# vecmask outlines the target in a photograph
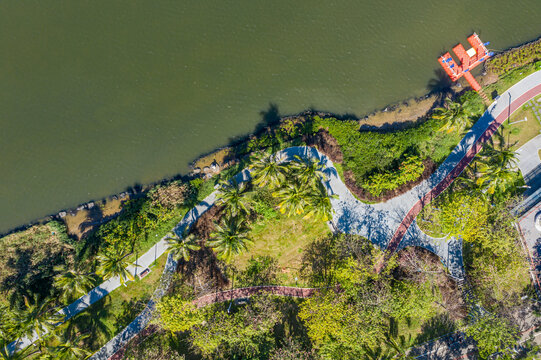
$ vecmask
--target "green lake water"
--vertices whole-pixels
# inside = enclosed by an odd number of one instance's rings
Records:
[[[225,1],[5,1],[0,4],[0,232],[65,208],[121,191],[136,183],[147,183],[188,170],[188,164],[201,154],[228,143],[231,138],[251,132],[261,120],[261,113],[276,103],[281,114],[291,114],[310,108],[359,116],[405,98],[424,94],[438,67],[436,57],[475,30],[494,49],[503,49],[541,36],[541,0],[445,1],[415,0],[401,1],[261,1],[247,0]]]

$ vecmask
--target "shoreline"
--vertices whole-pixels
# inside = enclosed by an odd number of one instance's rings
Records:
[[[332,117],[342,120],[356,120],[359,124],[359,131],[398,131],[409,127],[413,127],[427,120],[434,109],[442,105],[444,100],[448,96],[454,98],[467,91],[468,87],[461,84],[460,80],[450,86],[445,86],[445,78],[434,79],[444,85],[440,88],[436,87],[423,96],[410,98],[390,104],[381,109],[373,111],[359,118],[326,112],[306,110],[296,114],[282,116],[273,123],[259,125],[253,133],[242,135],[232,141],[227,145],[197,157],[189,166],[191,170],[185,174],[179,174],[151,183],[141,185],[135,184],[127,187],[125,191],[96,200],[91,200],[73,207],[62,209],[55,213],[46,215],[0,233],[0,238],[18,232],[26,230],[34,226],[54,221],[66,223],[65,219],[67,215],[75,217],[81,212],[90,210],[96,206],[103,206],[108,203],[114,201],[140,197],[156,186],[169,183],[176,180],[188,181],[197,178],[211,177],[239,161],[234,156],[234,149],[245,144],[286,121],[305,121],[307,116],[316,116]],[[490,60],[505,58],[509,61],[513,60],[513,53],[526,49],[541,47],[541,36],[535,39],[504,50],[493,57],[483,65],[483,74],[477,77],[483,87],[495,83],[499,79],[498,74],[486,72],[490,67]],[[97,225],[103,224],[119,215],[120,210],[104,218]],[[541,49],[537,57],[534,49],[534,54],[530,63],[541,60]],[[528,65],[522,63],[518,65],[509,65],[513,68]]]

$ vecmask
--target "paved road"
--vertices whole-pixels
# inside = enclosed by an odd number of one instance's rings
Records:
[[[386,202],[375,204],[365,204],[356,199],[341,180],[331,160],[311,147],[293,147],[281,151],[285,161],[292,160],[294,155],[320,160],[325,166],[328,178],[325,185],[329,194],[337,194],[337,198],[331,200],[335,213],[332,221],[340,232],[362,235],[381,248],[393,252],[406,246],[419,246],[434,252],[448,268],[451,275],[458,279],[463,279],[462,248],[460,239],[434,239],[422,233],[414,220],[424,206],[441,193],[459,175],[508,116],[524,103],[541,92],[541,70],[519,82],[502,95],[499,101],[493,103],[465,136],[441,166],[427,179],[409,191]],[[156,300],[164,293],[161,289],[140,316],[92,357],[92,359],[107,359],[124,343],[130,339],[147,325]],[[68,319],[108,294],[120,285],[119,278],[113,278],[100,285],[61,311]],[[216,191],[187,213],[174,230],[181,237],[185,228],[189,228],[206,210],[212,207],[216,199]],[[161,239],[154,247],[137,260],[143,270],[166,251],[165,239]],[[176,264],[169,256],[164,273],[164,278],[173,271]],[[244,170],[236,176],[238,181],[247,181],[251,178],[248,171]],[[25,338],[20,343],[21,348],[29,344],[35,339]],[[135,275],[137,268],[130,268]]]

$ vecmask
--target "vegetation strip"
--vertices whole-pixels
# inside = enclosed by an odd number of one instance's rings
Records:
[[[403,220],[390,242],[387,249],[391,253],[397,249],[404,235],[422,209],[427,205],[450,185],[460,174],[479,152],[482,148],[484,143],[490,140],[499,127],[509,116],[513,112],[532,98],[541,93],[541,85],[538,85],[523,94],[509,105],[509,110],[505,109],[491,122],[489,126],[477,140],[458,164],[441,182],[428,193],[421,198],[410,210]],[[509,113],[504,112],[509,111]]]

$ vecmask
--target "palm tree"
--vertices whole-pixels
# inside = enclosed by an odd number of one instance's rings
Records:
[[[306,219],[313,217],[322,221],[327,221],[332,220],[333,210],[330,198],[337,198],[336,195],[329,196],[323,191],[318,191],[308,196],[308,206],[307,204],[308,211],[304,217]]]
[[[297,155],[294,155],[295,160],[291,162],[291,166],[293,167],[294,173],[303,184],[313,184],[317,185],[317,182],[321,182],[326,181],[327,177],[324,171],[325,165],[320,161],[315,160],[311,159],[304,159]]]
[[[62,290],[62,296],[64,300],[68,300],[70,298],[80,296],[86,293],[95,286],[96,280],[94,274],[81,272],[74,270],[68,270],[63,266],[55,266],[54,270],[61,273],[57,274],[54,278],[55,287]]]
[[[185,232],[182,237],[180,237],[174,233],[167,235],[166,240],[168,247],[169,253],[173,254],[173,258],[177,261],[182,257],[185,261],[189,261],[190,257],[190,250],[195,251],[200,249],[200,245],[197,245],[197,240],[195,235]]]
[[[394,357],[394,353],[391,352],[388,348],[384,349],[380,346],[378,346],[374,348],[367,346],[363,346],[365,353],[366,359],[371,360],[392,360]]]
[[[412,338],[410,334],[407,339],[404,335],[397,336],[393,336],[388,333],[384,339],[384,343],[391,349],[396,353],[391,359],[410,360],[414,360],[415,358],[408,355],[408,350],[413,344]]]
[[[487,156],[480,161],[479,172],[480,176],[477,180],[477,184],[487,191],[490,195],[494,194],[496,190],[504,191],[516,178],[516,172],[512,169],[516,168],[517,162],[516,153],[508,148],[497,150],[493,147],[489,147]]]
[[[122,285],[128,280],[134,280],[134,275],[126,268],[129,266],[139,266],[134,264],[127,260],[127,257],[132,253],[126,253],[125,251],[112,253],[106,252],[101,254],[97,256],[98,263],[98,267],[96,273],[97,274],[103,277],[104,281],[118,275]]]
[[[472,119],[471,118],[471,113],[467,109],[467,104],[461,104],[457,102],[447,99],[444,107],[440,107],[435,109],[435,113],[432,117],[438,120],[444,120],[445,124],[443,126],[440,130],[446,130],[450,133],[454,128],[459,132],[461,132],[467,127],[471,126]]]
[[[298,215],[305,213],[305,208],[308,204],[307,200],[309,193],[306,189],[302,187],[298,179],[295,180],[285,185],[285,186],[272,194],[280,200],[279,206],[281,214],[287,214],[287,216]]]
[[[19,311],[15,314],[16,320],[21,333],[24,336],[32,337],[34,334],[40,340],[48,333],[52,333],[57,325],[64,321],[64,317],[57,313],[56,309],[51,306],[52,300],[48,299],[40,302],[37,297],[34,298],[32,304],[25,295],[24,300],[25,308]]]
[[[211,239],[207,241],[207,245],[217,252],[219,257],[227,262],[230,262],[233,256],[241,253],[247,249],[247,245],[252,244],[253,240],[247,236],[248,230],[237,217],[226,217],[220,225],[215,224],[216,231],[211,234]]]
[[[6,344],[0,348],[0,360],[21,360],[25,359],[30,358],[34,355],[41,351],[33,346],[28,346],[25,348],[18,351],[12,352],[10,350],[8,344]]]
[[[225,180],[221,182],[220,190],[217,196],[217,205],[223,205],[227,213],[232,216],[240,216],[249,214],[251,209],[250,201],[247,197],[245,192],[246,186],[243,182],[239,184],[234,178],[231,181]]]
[[[79,344],[90,335],[81,335],[72,340],[63,336],[59,341],[59,344],[48,349],[48,353],[52,355],[54,359],[66,360],[70,360],[87,359],[91,354],[89,351],[83,348],[79,347]]]
[[[253,180],[253,182],[261,187],[265,186],[269,186],[271,189],[279,187],[285,180],[287,171],[287,168],[283,162],[282,156],[273,154],[260,153],[256,157],[255,161],[249,166]]]

